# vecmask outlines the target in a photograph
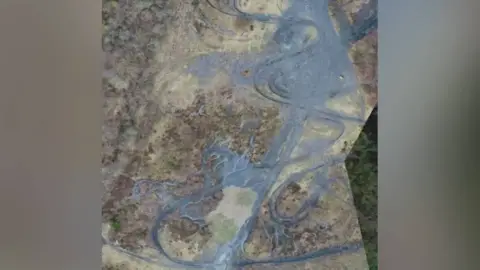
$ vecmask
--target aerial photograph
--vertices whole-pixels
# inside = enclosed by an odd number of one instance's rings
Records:
[[[102,0],[102,45],[104,60],[102,79],[103,109],[101,168],[103,193],[101,209],[102,270],[172,270],[176,269],[239,270],[264,270],[377,269],[377,0]]]

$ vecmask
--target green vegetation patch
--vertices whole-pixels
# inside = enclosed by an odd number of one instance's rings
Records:
[[[372,119],[368,121],[359,137],[355,143],[346,161],[346,164],[355,205],[358,215],[359,222],[368,262],[371,270],[378,270],[377,252],[378,254],[377,235],[377,200],[378,196],[377,190],[378,186],[377,181],[377,153],[376,130],[376,118],[372,114]],[[373,132],[371,129],[375,129]]]

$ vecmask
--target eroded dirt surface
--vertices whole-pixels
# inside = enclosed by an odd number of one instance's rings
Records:
[[[363,90],[366,96],[366,101],[370,110],[374,107],[377,102],[378,95],[377,86],[377,55],[378,51],[377,32],[375,31],[353,45],[350,51],[350,57],[356,69],[357,79],[361,86],[361,90]],[[379,4],[377,0],[336,0],[331,3],[337,5],[345,12],[348,22],[354,24],[357,22],[370,16],[368,7],[375,7]]]
[[[199,93],[195,98],[193,104],[184,109],[175,110],[162,124],[162,134],[153,136],[148,146],[148,150],[151,154],[149,175],[153,178],[158,179],[175,178],[181,181],[191,174],[200,171],[202,150],[215,141],[228,141],[230,148],[241,153],[250,148],[249,142],[252,135],[254,138],[254,143],[251,151],[253,161],[259,161],[260,157],[264,154],[271,139],[280,126],[281,121],[277,107],[256,108],[232,99],[232,89],[217,89],[218,96],[214,97],[212,93],[203,94]],[[218,98],[220,102],[214,102]]]
[[[202,45],[184,41],[192,39],[187,32],[189,20],[184,18],[196,13],[196,4],[185,1],[152,0],[148,1],[104,1],[102,14],[104,25],[103,47],[106,57],[103,83],[105,120],[103,125],[102,152],[102,162],[105,191],[102,209],[103,221],[107,224],[109,241],[133,251],[148,245],[147,233],[152,223],[158,202],[152,197],[140,204],[131,197],[132,186],[138,178],[148,178],[160,181],[173,180],[181,184],[171,194],[179,196],[188,195],[201,188],[203,181],[201,176],[191,175],[200,170],[201,153],[207,145],[215,140],[227,140],[230,148],[241,153],[250,148],[249,139],[254,136],[252,159],[256,162],[266,150],[267,145],[281,124],[278,106],[266,103],[263,107],[249,105],[250,101],[243,94],[240,100],[226,84],[216,84],[205,90],[201,85],[187,84],[194,91],[170,92],[160,86],[186,81],[187,74],[164,65],[170,60],[179,61],[209,50]],[[173,220],[169,227],[174,228],[172,232],[174,238],[185,238],[178,227],[178,221]],[[235,25],[239,30],[249,30],[253,25],[236,20]],[[174,74],[174,80],[162,81],[159,87],[158,79],[161,74]],[[216,196],[210,204],[214,205],[222,196]]]
[[[349,193],[348,181],[345,177],[345,171],[340,167],[331,171],[340,179],[332,184],[330,195],[327,195],[315,204],[309,207],[307,216],[290,225],[286,224],[283,231],[277,230],[277,236],[271,228],[272,213],[269,209],[267,201],[264,203],[256,222],[254,231],[250,240],[246,246],[246,251],[249,256],[256,258],[260,258],[267,255],[269,251],[273,250],[273,254],[279,257],[291,257],[300,255],[315,251],[333,245],[337,245],[348,242],[361,239],[355,211]],[[310,196],[308,188],[304,188],[298,184],[292,183],[287,186],[277,199],[277,212],[283,216],[292,217],[297,213],[300,208],[302,203]]]
[[[104,178],[105,194],[103,200],[102,215],[105,223],[110,224],[112,228],[109,234],[112,241],[117,241],[122,246],[133,249],[138,247],[138,239],[145,239],[148,228],[145,224],[145,216],[138,213],[138,207],[130,197],[135,178],[143,158],[141,151],[142,141],[150,135],[152,123],[158,116],[158,106],[150,97],[152,86],[149,82],[154,75],[154,71],[147,69],[153,65],[155,54],[155,47],[151,40],[160,40],[166,35],[165,28],[172,15],[165,10],[167,1],[146,2],[116,1],[104,1],[103,10],[104,31],[103,46],[106,57],[103,83],[105,120],[104,119],[102,142],[102,171]]]
[[[222,80],[204,85],[190,78],[170,63],[182,63],[194,56],[209,52],[213,49],[227,51],[247,51],[262,47],[262,35],[269,30],[264,24],[243,20],[224,21],[239,33],[237,38],[255,39],[250,44],[220,35],[204,23],[199,23],[200,11],[209,12],[202,1],[147,0],[143,1],[122,0],[114,1],[104,0],[102,15],[104,26],[103,48],[105,53],[105,69],[103,83],[105,116],[102,140],[102,170],[105,192],[103,199],[102,214],[109,241],[131,251],[137,251],[152,246],[147,236],[159,205],[159,198],[151,196],[140,203],[132,198],[131,192],[136,180],[148,178],[160,181],[171,180],[180,184],[172,191],[171,196],[183,196],[191,194],[203,187],[203,175],[194,175],[201,170],[201,153],[206,146],[216,140],[226,141],[232,150],[242,153],[250,148],[249,140],[254,135],[254,143],[251,152],[252,161],[258,161],[283,122],[278,105],[267,101],[263,102],[242,92]],[[285,232],[291,238],[280,246],[264,230],[269,215],[265,204],[252,236],[255,240],[246,245],[247,254],[255,258],[265,256],[273,249],[278,256],[294,256],[357,236],[356,221],[351,209],[344,209],[345,202],[320,202],[309,218]],[[375,104],[377,99],[376,80],[376,34],[361,41],[353,48],[351,56],[370,105]],[[194,257],[193,244],[199,237],[207,241],[212,236],[207,225],[202,227],[172,214],[165,227],[168,231],[170,244],[177,247],[174,252],[184,249],[188,256]],[[309,191],[293,183],[280,198],[279,210],[285,214],[294,213]],[[201,205],[205,214],[215,209],[222,196],[220,192]],[[110,267],[105,264],[104,269],[135,269],[120,265]],[[199,43],[189,42],[192,33],[197,35]],[[172,87],[176,82],[178,91],[168,92]],[[331,220],[325,221],[317,218],[325,217],[327,212]],[[269,1],[262,9],[268,9],[272,5]],[[206,44],[205,39],[215,41]],[[356,11],[351,7],[351,15]]]
[[[361,85],[361,88],[365,94],[367,104],[371,111],[378,101],[378,79],[377,75],[378,39],[377,33],[373,33],[371,34],[355,44],[352,48],[350,54],[352,61],[356,68],[357,78]]]

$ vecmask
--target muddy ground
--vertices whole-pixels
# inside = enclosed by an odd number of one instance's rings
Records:
[[[241,52],[260,50],[264,44],[261,37],[271,29],[259,23],[241,20],[227,20],[222,17],[211,19],[216,23],[230,24],[236,31],[238,39],[226,39],[210,28],[201,18],[206,13],[212,15],[202,0],[171,1],[167,0],[118,1],[104,0],[102,14],[104,33],[102,44],[105,55],[105,68],[103,82],[105,116],[102,140],[102,171],[105,190],[102,209],[103,224],[102,233],[109,242],[133,252],[152,247],[148,236],[159,198],[150,198],[140,203],[132,198],[132,189],[137,179],[171,180],[180,183],[174,195],[181,196],[190,194],[203,186],[202,177],[191,176],[200,170],[201,152],[210,143],[216,140],[225,141],[232,150],[242,153],[250,148],[249,139],[255,137],[251,160],[258,161],[283,122],[279,105],[262,99],[252,91],[236,92],[221,69],[213,79],[207,82],[201,82],[185,73],[183,67],[189,63],[193,57],[216,50]],[[309,220],[287,232],[292,242],[284,244],[283,248],[276,247],[264,232],[262,222],[269,218],[266,210],[256,221],[255,240],[250,241],[246,249],[247,254],[254,257],[263,257],[268,250],[274,250],[278,256],[301,254],[324,246],[360,236],[354,209],[345,209],[345,203],[333,200],[320,203]],[[377,95],[376,84],[376,35],[371,35],[355,45],[351,51],[351,56],[369,106],[376,104]],[[172,216],[168,224],[171,242],[181,242],[187,250],[195,234],[209,238],[212,234],[206,227],[200,228],[191,222]],[[282,196],[281,210],[287,213],[296,209],[307,191],[293,184]],[[107,255],[114,251],[106,249],[104,253],[105,269],[136,269],[133,264],[121,263],[122,258]],[[214,209],[223,196],[220,192],[205,204],[208,209]],[[359,2],[344,5],[353,22]],[[339,185],[337,193],[348,199],[348,186]],[[326,212],[330,213],[330,221],[321,223],[314,218],[324,216]],[[325,263],[336,270],[335,265],[343,265],[334,258]],[[268,9],[273,5],[271,1],[265,1],[264,5],[251,8]],[[188,42],[194,33],[199,42]],[[241,76],[250,77],[249,70],[243,70]],[[310,263],[301,269],[315,269]],[[196,256],[188,251],[183,256]]]

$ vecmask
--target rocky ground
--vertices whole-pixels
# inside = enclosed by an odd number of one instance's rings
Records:
[[[102,209],[103,224],[102,235],[110,243],[136,253],[147,252],[151,245],[147,236],[160,200],[166,202],[167,198],[146,198],[141,204],[132,197],[132,188],[138,179],[172,180],[180,184],[173,195],[187,195],[203,186],[202,178],[193,174],[200,170],[201,152],[208,144],[219,138],[227,143],[230,149],[242,153],[248,149],[251,136],[255,137],[251,159],[256,162],[264,154],[271,139],[277,132],[283,120],[278,104],[261,99],[258,95],[234,91],[235,86],[229,85],[228,76],[223,70],[217,70],[213,79],[205,83],[185,73],[185,67],[193,57],[216,50],[241,52],[260,50],[264,44],[263,35],[272,29],[261,23],[215,16],[202,0],[173,1],[169,0],[104,0],[102,14],[104,33],[102,44],[105,55],[105,69],[103,79],[104,109],[105,115],[102,140],[102,171],[105,190]],[[360,236],[353,208],[345,209],[345,203],[333,200],[321,203],[305,224],[288,232],[293,241],[277,252],[279,256],[300,254],[318,247]],[[356,68],[370,107],[376,103],[376,35],[372,35],[357,43],[350,52]],[[212,236],[208,228],[200,228],[193,223],[173,215],[168,225],[173,252],[186,252],[179,257],[196,257],[189,243],[198,242],[197,236],[207,239]],[[269,219],[266,210],[257,221],[257,230],[253,230],[256,241],[250,241],[245,251],[255,257],[263,257],[267,250],[275,249],[269,237],[263,234],[262,220]],[[104,269],[148,269],[153,266],[132,263],[110,247],[104,246]],[[282,196],[281,210],[286,212],[295,210],[307,191],[293,184]],[[227,38],[212,29],[211,25],[220,23],[229,25],[236,30],[236,36]],[[314,217],[325,216],[327,211],[332,221],[329,226],[337,231],[316,228],[321,224]],[[207,212],[215,208],[224,196],[221,192],[205,203]],[[356,9],[361,3],[350,3],[345,6],[351,20],[355,20]],[[265,1],[263,5],[251,7],[266,10],[277,7],[277,1]],[[334,258],[325,263],[336,269],[342,264]],[[337,194],[348,194],[348,186],[339,185]],[[241,76],[250,77],[249,70],[243,70]],[[206,14],[213,20],[207,22],[201,18]],[[314,269],[311,262],[301,269]],[[195,36],[199,42],[189,42]]]

